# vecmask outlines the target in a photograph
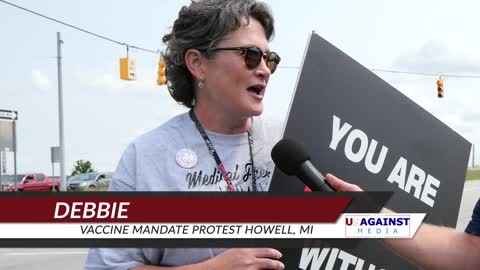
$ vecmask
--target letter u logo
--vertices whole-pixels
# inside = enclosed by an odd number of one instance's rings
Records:
[[[346,218],[346,225],[351,226],[353,223],[353,219],[351,218]]]

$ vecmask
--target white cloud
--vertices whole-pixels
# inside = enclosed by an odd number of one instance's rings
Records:
[[[112,90],[117,90],[125,88],[129,85],[127,85],[128,82],[123,81],[118,78],[118,76],[114,76],[113,74],[103,73],[105,74],[96,75],[90,83],[90,86],[98,89],[107,90],[105,91]]]
[[[477,52],[464,47],[460,47],[452,45],[446,44],[442,41],[431,40],[424,43],[422,47],[416,50],[405,52],[398,56],[393,62],[393,67],[408,71],[434,73],[462,73],[476,73],[480,72],[480,66],[479,62],[480,56]]]
[[[91,88],[100,90],[108,93],[115,94],[121,93],[122,94],[131,94],[135,95],[142,94],[150,94],[155,93],[159,91],[167,92],[165,86],[158,86],[154,80],[138,79],[133,81],[129,81],[121,80],[117,74],[109,73],[102,73],[104,74],[97,75],[91,80],[87,81],[87,83]]]
[[[53,90],[52,84],[50,80],[46,74],[38,70],[33,70],[32,73],[32,84],[34,87],[35,88],[44,91],[49,91]]]
[[[150,95],[159,91],[167,92],[165,86],[158,86],[156,83],[156,66],[154,65],[144,67],[139,64],[138,63],[136,68],[137,74],[137,80],[131,81],[121,80],[118,69],[118,62],[109,62],[100,65],[94,68],[83,66],[83,65],[75,67],[75,77],[87,86],[86,89],[101,91],[112,94],[123,94],[127,95],[131,94],[135,95],[142,94]]]
[[[480,115],[477,111],[480,94],[476,89],[478,78],[453,77],[443,76],[445,97],[441,99],[436,97],[436,84],[437,76],[421,76],[383,73],[377,74],[440,120],[471,142],[475,144],[480,144],[480,128],[478,128],[478,122]],[[440,72],[444,75],[476,75],[480,74],[480,53],[465,44],[455,44],[437,40],[431,40],[425,42],[416,49],[411,49],[400,54],[393,60],[391,69],[414,72],[429,73],[435,73]]]

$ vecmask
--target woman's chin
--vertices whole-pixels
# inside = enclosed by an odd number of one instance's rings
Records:
[[[263,106],[263,105],[256,108],[252,108],[250,111],[250,115],[253,116],[258,116],[262,114],[263,112]]]

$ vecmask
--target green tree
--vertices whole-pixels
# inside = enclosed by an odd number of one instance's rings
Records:
[[[76,164],[75,164],[71,174],[72,176],[78,174],[83,173],[87,173],[94,172],[93,166],[92,165],[90,161],[78,160],[77,159]]]

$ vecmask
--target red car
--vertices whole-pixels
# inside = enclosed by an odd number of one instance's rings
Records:
[[[27,174],[21,174],[17,175],[17,191],[60,191],[60,178],[51,178],[41,173],[29,173]],[[7,179],[2,179],[2,190],[11,192],[15,190],[15,183],[13,175],[10,175],[5,178]]]

